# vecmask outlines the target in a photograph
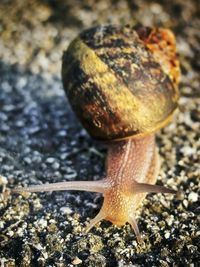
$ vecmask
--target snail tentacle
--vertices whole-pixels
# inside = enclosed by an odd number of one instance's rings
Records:
[[[104,180],[96,181],[71,181],[55,183],[47,184],[35,185],[28,187],[21,187],[15,188],[11,191],[14,193],[24,192],[38,192],[57,191],[74,190],[81,191],[96,192],[100,193],[104,193],[105,191],[109,186],[109,184],[103,179]]]
[[[134,187],[133,189],[132,187],[132,192],[137,193],[167,193],[176,194],[177,192],[176,190],[168,188],[164,186],[155,185],[143,183],[139,183],[135,182]]]
[[[130,216],[129,222],[131,225],[135,233],[138,243],[140,243],[141,244],[143,240],[140,233],[137,223],[137,222],[134,216]]]
[[[90,221],[88,226],[87,224],[87,227],[85,229],[85,233],[88,233],[97,223],[106,218],[106,217],[103,211],[101,209],[100,212],[91,220]]]

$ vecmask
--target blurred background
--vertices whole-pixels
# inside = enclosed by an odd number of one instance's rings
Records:
[[[200,145],[199,137],[200,125],[200,5],[198,0],[162,0],[158,1],[144,0],[84,0],[0,0],[0,190],[0,266],[158,266],[199,266],[200,258],[199,223],[198,219],[199,209]],[[161,169],[158,179],[158,183],[176,187],[185,193],[177,198],[171,196],[149,195],[145,201],[139,217],[139,226],[144,237],[145,246],[138,246],[135,240],[135,236],[129,225],[117,228],[106,221],[100,224],[86,236],[80,235],[89,219],[95,216],[102,203],[102,198],[99,194],[63,192],[56,193],[11,195],[8,188],[15,186],[69,180],[84,180],[99,179],[104,172],[105,147],[90,138],[75,117],[63,92],[60,73],[62,55],[71,40],[83,29],[102,23],[124,24],[167,27],[173,31],[177,40],[177,50],[180,61],[182,74],[180,87],[181,95],[179,111],[171,124],[158,133],[157,138],[161,156]]]
[[[35,73],[46,71],[59,75],[60,67],[60,60],[63,50],[65,50],[70,40],[80,31],[85,28],[102,23],[127,24],[135,24],[140,23],[146,26],[158,26],[170,28],[175,32],[177,39],[178,51],[181,56],[182,70],[187,71],[189,67],[187,61],[188,59],[195,71],[192,81],[197,78],[196,71],[198,72],[200,67],[199,56],[199,0],[185,1],[181,0],[169,1],[130,0],[96,1],[90,0],[86,1],[58,0],[42,0],[26,0],[22,1],[18,0],[2,0],[0,4],[0,18],[1,26],[0,30],[1,38],[1,57],[3,62],[10,64],[17,64],[28,67]]]

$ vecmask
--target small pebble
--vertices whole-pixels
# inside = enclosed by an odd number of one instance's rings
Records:
[[[6,185],[8,182],[7,178],[4,176],[0,175],[0,185]]]
[[[189,203],[190,202],[197,202],[199,197],[197,193],[193,192],[191,192],[188,196]]]
[[[46,159],[46,163],[47,163],[51,164],[55,162],[56,159],[51,157],[50,157]]]
[[[77,265],[83,262],[82,261],[82,260],[77,257],[75,257],[75,258],[72,262],[73,265]]]
[[[165,237],[167,240],[170,236],[170,232],[166,232],[164,236],[165,236]]]

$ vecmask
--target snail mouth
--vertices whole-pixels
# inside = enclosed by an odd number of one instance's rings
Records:
[[[134,231],[138,243],[142,243],[142,239],[138,226],[137,221],[134,214],[135,213],[131,214],[125,219],[124,217],[124,220],[116,220],[116,217],[114,220],[110,219],[107,217],[106,216],[106,220],[108,220],[118,227],[124,226],[127,223],[129,223]]]
[[[106,214],[106,215],[105,219],[115,225],[115,226],[120,227],[126,224],[127,221],[128,223],[128,216],[125,216],[125,214],[118,214],[118,217],[116,214],[112,216],[110,214]]]
[[[113,224],[117,226],[123,226],[125,224],[122,222],[116,221],[112,221]]]

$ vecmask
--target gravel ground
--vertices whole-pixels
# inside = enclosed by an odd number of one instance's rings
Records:
[[[1,0],[0,5],[0,172],[0,266],[146,266],[200,266],[199,194],[200,160],[200,143],[199,139],[200,125],[200,9],[196,0],[186,1],[179,0],[158,2],[143,0],[131,1],[77,1]],[[99,179],[104,173],[105,146],[92,140],[81,126],[72,112],[62,89],[60,73],[62,53],[76,34],[84,28],[101,23],[134,23],[138,22],[148,26],[157,25],[171,28],[177,36],[177,46],[181,64],[182,74],[180,108],[172,123],[157,134],[157,141],[160,151],[162,166],[157,182],[181,190],[185,193],[178,196],[149,194],[140,210],[139,225],[146,245],[138,245],[130,225],[118,228],[105,221],[93,228],[89,234],[83,236],[82,231],[90,219],[96,215],[102,203],[102,198],[100,194],[81,192],[60,192],[33,194],[25,193],[18,195],[11,194],[9,189],[15,186],[69,180],[84,180]]]

